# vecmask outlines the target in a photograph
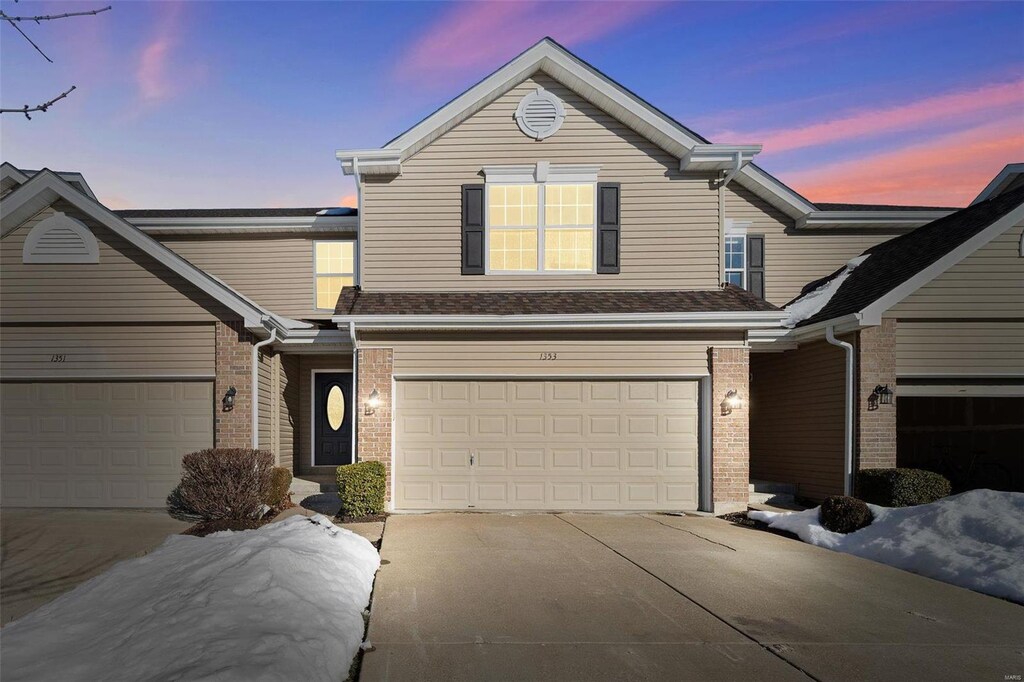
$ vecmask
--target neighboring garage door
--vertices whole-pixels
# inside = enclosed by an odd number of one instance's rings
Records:
[[[451,509],[573,509],[612,510],[696,509],[698,504],[698,383],[694,381],[497,381],[397,381],[396,423],[395,508],[402,510]]]
[[[161,507],[180,476],[182,454],[213,445],[212,382],[49,382],[45,383],[7,383],[0,385],[0,411],[2,415],[2,441],[0,447],[2,502],[6,506],[51,507]]]
[[[897,464],[902,467],[921,468],[941,473],[951,481],[955,492],[971,489],[986,488],[1024,493],[1024,455],[1021,450],[1024,439],[1024,397],[941,397],[911,396],[898,398],[897,412],[898,430]]]

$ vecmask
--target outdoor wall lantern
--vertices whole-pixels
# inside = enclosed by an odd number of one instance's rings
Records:
[[[877,410],[879,405],[892,405],[893,393],[887,384],[885,385],[877,385],[868,398],[868,408],[870,411]]]
[[[237,389],[232,385],[225,394],[222,400],[223,406],[223,411],[227,412],[233,410]]]
[[[726,394],[721,406],[722,414],[725,415],[731,414],[733,410],[739,408],[742,404],[742,400],[737,391],[735,390],[729,390]]]
[[[365,414],[369,415],[374,414],[380,403],[380,396],[378,391],[375,387],[369,395],[365,405],[366,405]]]

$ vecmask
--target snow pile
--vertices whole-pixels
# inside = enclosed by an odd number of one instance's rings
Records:
[[[169,537],[160,548],[142,558],[126,561],[3,629],[3,682],[22,680],[179,680],[344,680],[364,634],[363,610],[368,604],[374,575],[381,561],[370,542],[319,515],[309,518],[298,516],[251,531],[216,533],[205,538],[177,535]]]
[[[782,325],[791,328],[821,311],[829,302],[852,272],[868,258],[870,254],[864,254],[848,261],[844,269],[836,276],[810,292],[797,299],[784,308],[788,315]]]
[[[868,505],[875,519],[870,526],[846,535],[833,533],[820,526],[817,508],[793,513],[751,511],[749,517],[766,523],[773,528],[792,532],[806,542],[833,550],[852,554],[976,591],[1024,604],[1024,494],[986,490],[976,490],[945,498],[930,504],[901,508],[891,508]]]

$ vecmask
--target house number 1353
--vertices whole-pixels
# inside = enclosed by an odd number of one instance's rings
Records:
[[[557,360],[557,353],[551,352],[541,352],[539,358],[540,360],[545,361],[552,361]]]

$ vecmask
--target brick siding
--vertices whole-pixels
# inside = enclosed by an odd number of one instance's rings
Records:
[[[864,329],[858,333],[856,429],[856,464],[858,469],[895,467],[897,444],[897,408],[895,396],[891,405],[878,405],[876,409],[869,409],[869,397],[877,385],[888,385],[891,391],[896,392],[896,331],[897,323],[895,319],[883,319],[881,325]]]
[[[392,392],[393,350],[389,348],[374,348],[358,350],[358,403],[357,442],[358,460],[363,461],[381,461],[387,469],[386,495],[389,502],[391,497],[391,486],[392,466],[391,462],[393,397]],[[366,414],[365,406],[370,394],[374,389],[378,390],[380,403],[373,414]]]
[[[746,509],[749,497],[749,348],[710,348],[709,352],[712,377],[712,415],[713,501],[715,514]],[[743,403],[728,414],[723,414],[723,402],[727,392],[736,390]]]
[[[221,448],[251,448],[252,429],[251,362],[252,345],[255,340],[252,334],[246,330],[242,321],[217,321],[216,326],[216,370],[214,395],[216,416],[215,422],[214,445]],[[236,390],[234,409],[224,412],[222,399],[232,385]]]

